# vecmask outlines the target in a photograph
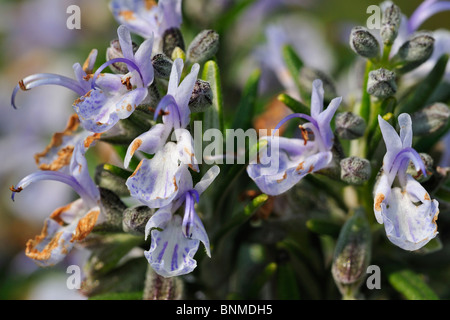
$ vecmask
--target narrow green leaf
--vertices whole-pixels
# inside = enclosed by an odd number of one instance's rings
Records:
[[[202,75],[202,79],[209,82],[212,91],[213,97],[212,106],[207,110],[203,114],[203,129],[206,130],[210,128],[216,128],[222,131],[224,129],[223,116],[223,103],[221,87],[220,72],[219,68],[217,64],[214,60],[210,60],[205,63],[203,69]]]
[[[284,93],[278,96],[277,99],[288,107],[295,113],[311,114],[310,113],[310,108],[299,101]]]
[[[300,69],[304,66],[303,62],[297,54],[294,48],[290,45],[285,45],[282,49],[282,55],[286,65],[294,81],[297,85],[299,84],[298,79],[300,71]]]
[[[420,83],[411,95],[398,109],[398,114],[403,113],[411,113],[416,111],[425,106],[425,104],[434,92],[441,81],[445,72],[447,63],[449,58],[449,54],[443,54],[438,60],[433,68],[427,76]]]
[[[252,73],[248,79],[246,84],[243,90],[242,97],[236,111],[236,116],[233,123],[232,128],[236,129],[240,128],[245,130],[252,127],[252,121],[255,114],[256,106],[256,102],[258,94],[259,81],[262,72],[258,69]]]
[[[388,282],[392,285],[394,289],[401,293],[406,299],[411,300],[437,300],[439,299],[435,292],[426,284],[422,276],[408,269],[393,272],[388,275]]]
[[[226,12],[220,15],[216,21],[214,28],[217,32],[222,32],[229,28],[246,8],[247,8],[256,0],[244,0],[240,1],[237,1],[235,5],[230,9]]]
[[[281,263],[278,265],[276,277],[277,281],[277,299],[284,300],[298,300],[301,298],[299,290],[295,272],[291,264],[285,263]]]

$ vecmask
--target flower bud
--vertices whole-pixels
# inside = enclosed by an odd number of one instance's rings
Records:
[[[108,61],[117,58],[122,58],[124,57],[121,49],[119,39],[115,39],[110,42],[110,46],[107,48],[106,53],[106,60]],[[126,64],[125,63],[117,62],[119,63],[114,63],[109,66],[111,70],[115,73],[120,74],[125,74],[129,72],[129,71]],[[132,41],[133,52],[135,53],[138,49],[138,45],[133,42]]]
[[[385,9],[382,16],[382,25],[380,31],[381,38],[383,39],[384,44],[388,45],[392,45],[398,34],[398,30],[401,22],[401,12],[398,6],[392,4]]]
[[[218,50],[219,46],[219,34],[212,30],[203,30],[193,39],[189,46],[187,50],[186,56],[188,61],[192,63],[202,63],[210,59],[215,55]]]
[[[191,112],[194,113],[198,112],[202,112],[208,109],[212,104],[213,94],[209,82],[198,79],[196,82],[189,102],[189,107]]]
[[[310,97],[312,90],[312,84],[314,80],[319,79],[321,80],[323,85],[324,91],[324,99],[327,103],[337,96],[336,91],[334,83],[332,79],[328,75],[321,71],[307,66],[303,66],[300,71],[298,79],[299,81],[299,85],[302,90],[304,95]]]
[[[178,47],[183,50],[185,49],[185,45],[184,41],[183,36],[180,29],[176,28],[168,28],[164,33],[162,39],[162,50],[164,54],[168,57],[171,57],[172,55],[173,50],[177,47]]]
[[[123,218],[122,223],[123,231],[133,234],[138,235],[145,235],[145,227],[148,221],[153,214],[155,210],[150,208],[147,206],[138,206],[134,207],[128,208],[123,211]]]
[[[450,115],[450,111],[449,107],[445,104],[441,103],[436,103],[422,109],[422,110],[416,112],[411,115],[412,125],[414,129],[414,135],[418,136],[430,134],[435,132],[447,125]]]
[[[380,52],[380,46],[376,38],[371,34],[369,30],[361,26],[353,28],[350,35],[350,46],[353,51],[359,55],[366,58],[373,58],[379,56]]]
[[[342,228],[337,241],[332,266],[332,275],[344,299],[355,298],[355,294],[365,277],[371,254],[371,233],[370,226],[363,210],[360,209],[355,211],[354,215],[346,222]]]
[[[397,90],[396,77],[395,73],[386,69],[380,68],[380,69],[369,72],[369,75],[367,87],[367,91],[369,94],[381,99],[385,99],[395,94]]]
[[[418,34],[408,41],[405,42],[399,49],[396,55],[392,58],[392,62],[396,65],[397,70],[402,73],[410,71],[416,68],[426,61],[432,55],[434,47],[434,38],[427,34]]]
[[[353,185],[361,185],[370,178],[371,174],[371,167],[370,162],[366,159],[361,158],[352,156],[354,157],[345,158],[340,162],[341,168],[341,180]]]
[[[363,118],[351,112],[344,112],[336,115],[335,120],[335,128],[337,134],[339,138],[347,140],[357,139],[363,136],[366,128],[366,124]]]
[[[104,221],[99,222],[94,228],[94,231],[111,232],[115,232],[122,231],[122,218],[123,212],[126,208],[126,206],[121,200],[113,191],[103,188],[99,188],[101,197],[102,210]]]
[[[165,278],[159,275],[154,271],[150,265],[148,265],[145,281],[143,296],[143,300],[179,300],[183,298],[184,284],[180,277],[173,277]]]
[[[164,54],[156,54],[152,59],[153,69],[154,67],[155,76],[161,78],[168,79],[170,75],[172,67],[172,60]]]

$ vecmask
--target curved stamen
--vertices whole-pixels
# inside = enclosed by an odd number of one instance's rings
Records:
[[[420,156],[417,152],[417,151],[410,147],[409,148],[405,148],[398,153],[395,158],[393,162],[394,165],[391,167],[390,174],[397,173],[400,168],[406,159],[407,160],[411,160],[414,164],[416,168],[416,170],[421,170],[424,176],[426,177],[427,175],[426,169],[424,164]]]
[[[18,85],[14,88],[11,98],[11,104],[14,109],[17,109],[15,102],[15,98],[19,89],[28,90],[39,86],[46,85],[57,85],[65,87],[75,92],[80,95],[86,94],[85,90],[84,90],[76,80],[60,75],[48,73],[41,73],[28,76],[21,80]]]
[[[183,228],[183,232],[184,234],[187,238],[191,238],[192,236],[192,232],[191,228],[194,223],[195,207],[195,203],[199,201],[199,193],[194,189],[193,189],[186,192],[185,201],[185,210],[182,224]]]
[[[317,128],[318,128],[318,124],[316,120],[310,116],[300,113],[296,113],[289,115],[282,119],[277,125],[273,131],[272,135],[272,139],[273,138],[275,134],[282,125],[288,121],[294,118],[301,118],[309,121]]]
[[[408,24],[408,29],[409,33],[413,33],[415,31],[429,18],[437,13],[450,10],[450,1],[443,1],[427,0],[422,3],[414,12],[410,17]]]
[[[43,180],[47,180],[58,181],[66,184],[70,186],[73,190],[79,194],[79,195],[88,206],[92,206],[96,205],[97,201],[83,188],[75,178],[69,175],[56,171],[39,171],[31,174],[22,179],[17,185],[10,188],[12,192],[11,199],[14,201],[15,194],[21,191],[29,185],[34,182]]]
[[[168,107],[166,108],[171,108],[169,115],[171,118],[173,123],[179,123],[179,127],[181,127],[182,126],[181,121],[181,114],[177,103],[172,95],[165,95],[158,105],[154,113],[154,120],[156,121],[157,118],[162,109]],[[175,115],[179,116],[176,120]]]
[[[124,58],[116,58],[108,61],[103,64],[98,68],[93,76],[93,80],[91,85],[93,90],[95,87],[95,81],[103,70],[110,65],[116,63],[125,63],[130,69],[130,67],[138,72],[142,85],[143,86],[144,86],[144,82],[143,77],[138,66],[131,60]],[[132,71],[134,70],[129,70]]]

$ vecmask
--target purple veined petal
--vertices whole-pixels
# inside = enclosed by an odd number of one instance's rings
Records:
[[[116,74],[103,73],[96,79],[95,83],[96,87],[97,87],[103,91],[108,92],[117,92],[122,91],[120,90],[124,88],[124,84],[122,82],[122,75]],[[91,90],[91,85],[89,85],[89,90],[87,91]]]
[[[382,207],[386,204],[384,204],[390,196],[391,188],[393,182],[385,172],[382,173],[380,177],[375,186],[374,191],[374,211],[376,219],[379,224],[383,224]]]
[[[172,218],[171,205],[165,207],[163,207],[157,210],[148,221],[145,227],[145,240],[147,240],[148,236],[149,236],[151,231],[156,228],[164,229],[166,225],[171,219]]]
[[[151,58],[152,54],[153,42],[153,34],[149,39],[145,40],[139,47],[134,57],[136,63],[139,67],[140,71],[141,71],[144,84],[144,87],[148,87],[152,83],[154,79],[154,71],[152,62]]]
[[[193,182],[191,174],[187,166],[185,165],[180,165],[179,170],[178,168],[179,177],[178,184],[177,182],[178,188],[178,192],[172,203],[172,212],[176,212],[183,204],[185,200],[185,194],[193,190]]]
[[[11,197],[14,202],[15,193],[20,192],[24,189],[29,185],[37,181],[48,180],[58,181],[64,183],[68,185],[84,200],[86,204],[90,206],[94,206],[97,204],[97,200],[83,188],[77,180],[73,177],[69,175],[56,171],[39,171],[32,173],[21,180],[17,185],[10,188],[13,192]]]
[[[119,119],[124,119],[129,117],[134,111],[139,104],[144,100],[148,93],[147,88],[136,88],[124,94],[120,100],[116,103],[115,108],[116,108],[114,112],[118,115]]]
[[[151,231],[151,245],[150,250],[144,252],[145,256],[155,272],[164,277],[170,277],[183,275],[192,272],[198,264],[193,258],[199,247],[199,240],[191,239],[187,239],[183,234],[181,228],[182,220],[179,215],[174,215],[162,231],[156,230]]]
[[[94,68],[95,63],[98,55],[98,50],[96,49],[92,49],[84,63],[82,68],[85,73],[92,73]]]
[[[161,34],[166,30],[172,28],[180,28],[182,21],[182,11],[181,0],[162,0],[158,2],[158,5],[161,9],[162,15],[163,15],[160,27],[159,27]]]
[[[137,150],[145,152],[149,154],[153,154],[163,147],[167,140],[169,136],[170,132],[172,128],[160,123],[150,128],[150,130],[142,134],[133,140],[133,142],[129,145],[124,161],[124,167],[128,168],[130,160]]]
[[[174,134],[176,138],[177,143],[177,147],[180,163],[188,166],[194,171],[199,172],[198,162],[195,156],[194,143],[193,138],[190,132],[185,129],[179,128],[174,130]]]
[[[151,208],[158,208],[166,206],[174,200],[178,194],[179,190],[178,184],[182,173],[178,162],[178,154],[176,148],[176,144],[169,142],[162,149],[155,153],[153,159],[146,159],[142,160],[139,166],[131,176],[127,179],[126,184],[132,197],[137,199]]]
[[[398,121],[400,128],[400,138],[402,142],[402,147],[405,148],[410,148],[412,145],[413,132],[412,129],[412,123],[410,115],[406,113],[403,113],[398,116]]]
[[[396,187],[392,189],[390,196],[385,205],[382,206],[382,210],[383,220],[385,227],[386,234],[390,241],[397,246],[405,250],[412,251],[420,249],[422,247],[437,235],[437,228],[436,221],[438,213],[438,203],[434,200],[426,204],[421,204],[417,205],[413,200],[408,192],[403,192],[401,188]],[[414,188],[418,188],[417,184]]]
[[[201,195],[207,189],[220,173],[220,169],[218,165],[214,165],[205,173],[199,182],[195,185],[194,189],[197,191],[198,195]]]
[[[183,218],[182,223],[182,229],[183,235],[187,238],[191,239],[192,237],[192,229],[194,224],[193,219],[194,219],[193,215],[195,214],[195,208],[194,210],[195,201],[192,196],[190,192],[185,193],[185,209]]]
[[[11,98],[11,104],[13,108],[17,109],[15,102],[15,98],[20,88],[24,91],[29,90],[36,87],[46,85],[57,85],[65,87],[71,90],[80,95],[84,95],[86,92],[80,85],[77,81],[67,77],[55,74],[45,73],[39,73],[41,74],[36,74],[23,78],[25,79],[20,80],[18,85],[14,89]]]
[[[322,81],[319,79],[315,79],[312,84],[311,105],[311,116],[316,119],[317,119],[319,115],[323,110],[324,98],[324,91]]]
[[[121,50],[124,58],[130,60],[134,61],[134,54],[132,44],[131,36],[130,32],[126,26],[122,25],[120,25],[117,30],[118,37],[120,45]]]
[[[450,1],[445,1],[427,0],[422,3],[414,12],[411,16],[408,22],[408,29],[411,34],[418,29],[426,20],[437,13],[450,10]]]
[[[191,97],[194,86],[196,82],[199,70],[199,64],[195,63],[192,67],[190,72],[183,80],[180,84],[175,93],[174,97],[177,103],[178,107],[180,113],[181,127],[184,128],[189,124],[190,118],[190,110],[188,105]]]

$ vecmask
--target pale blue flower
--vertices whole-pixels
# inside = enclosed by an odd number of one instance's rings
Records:
[[[248,165],[247,170],[248,174],[255,182],[261,191],[269,195],[278,195],[290,189],[305,176],[310,173],[326,168],[331,162],[333,156],[331,151],[334,143],[334,136],[330,123],[341,101],[341,97],[333,99],[325,110],[323,110],[324,91],[321,80],[315,80],[313,83],[311,103],[311,116],[298,113],[289,115],[280,122],[275,129],[276,130],[288,120],[297,117],[310,121],[302,125],[303,139],[290,138],[266,137],[260,138],[268,141],[267,150],[271,151],[263,154],[257,163],[252,163]]]
[[[436,222],[439,212],[438,207],[439,203],[435,200],[431,200],[430,195],[412,176],[406,173],[411,160],[417,169],[426,175],[426,169],[420,156],[411,146],[413,136],[411,119],[408,114],[404,113],[398,116],[400,131],[400,136],[391,125],[379,116],[379,124],[387,150],[383,160],[382,173],[374,190],[374,210],[376,219],[380,224],[384,224],[387,236],[391,242],[405,250],[416,250],[421,248],[437,235],[437,226]]]
[[[193,258],[198,249],[200,242],[202,242],[209,257],[211,256],[209,239],[202,222],[195,210],[195,203],[199,201],[201,195],[217,176],[220,170],[218,166],[213,166],[202,178],[200,182],[193,187],[192,178],[187,170],[183,171],[186,181],[182,191],[177,196],[172,203],[157,210],[154,215],[150,218],[145,228],[146,238],[151,234],[151,246],[149,250],[145,252],[145,256],[154,270],[160,275],[164,277],[170,277],[182,275],[192,272],[197,264]],[[184,202],[185,208],[183,218],[176,212]]]

